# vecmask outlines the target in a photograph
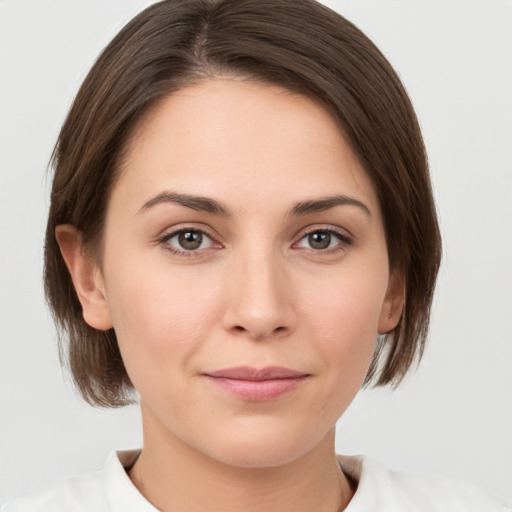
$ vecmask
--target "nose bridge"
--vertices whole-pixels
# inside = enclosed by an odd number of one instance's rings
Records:
[[[272,306],[277,301],[280,294],[280,282],[278,268],[279,264],[278,259],[270,250],[246,254],[242,261],[241,267],[242,279],[242,295],[248,304],[253,304],[254,308],[263,308]]]
[[[226,313],[226,327],[231,330],[245,333],[256,339],[264,339],[278,332],[283,333],[292,330],[294,325],[293,303],[290,294],[291,290],[281,256],[270,244],[251,244],[252,246],[240,254],[232,268],[231,283],[233,293],[231,302]]]

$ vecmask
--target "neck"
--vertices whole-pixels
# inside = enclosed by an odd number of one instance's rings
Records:
[[[344,509],[354,494],[349,482],[336,461],[334,445],[334,429],[311,451],[291,462],[277,467],[249,468],[227,465],[200,452],[175,437],[166,435],[164,441],[155,431],[155,426],[144,421],[144,447],[139,458],[131,469],[129,475],[136,487],[151,503],[164,512],[175,510],[187,510],[202,511],[221,510],[225,512],[240,511],[255,512],[273,510],[284,512],[316,511],[321,512],[336,512]]]

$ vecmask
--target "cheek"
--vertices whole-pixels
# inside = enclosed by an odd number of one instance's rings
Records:
[[[107,293],[114,326],[123,358],[127,367],[140,366],[145,361],[154,368],[164,365],[168,368],[194,355],[205,340],[210,326],[217,313],[216,289],[209,287],[205,287],[200,275],[192,279],[179,271],[147,265],[132,266],[129,272],[122,272],[122,265],[117,265],[118,272],[110,272],[111,279]]]
[[[358,333],[363,337],[367,334],[377,335],[379,317],[386,293],[387,281],[387,276],[385,272],[370,276],[366,273],[354,271],[348,269],[333,275],[331,279],[324,281],[329,285],[315,293],[307,293],[307,289],[314,290],[313,283],[307,283],[304,303],[307,313],[311,318],[312,323],[319,330],[329,328],[330,331],[344,333],[350,338],[357,338]]]
[[[305,305],[304,315],[309,318],[310,334],[312,339],[317,339],[318,349],[324,352],[323,360],[331,367],[337,366],[332,373],[333,378],[344,379],[345,384],[350,381],[355,383],[364,378],[372,358],[378,333],[379,318],[385,295],[387,280],[377,277],[373,279],[362,279],[355,274],[347,276],[341,276],[336,280],[332,280],[329,293],[310,296]]]

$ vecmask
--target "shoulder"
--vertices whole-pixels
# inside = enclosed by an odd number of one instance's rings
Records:
[[[390,470],[369,458],[360,456],[351,457],[343,456],[338,456],[338,460],[344,472],[358,482],[357,490],[346,512],[357,512],[364,510],[392,510],[396,512],[505,512],[510,510],[479,489],[465,482],[449,478],[422,475],[401,471]]]
[[[135,510],[143,512],[157,510],[148,503],[134,486],[126,473],[125,468],[138,454],[137,450],[127,452],[112,452],[109,456],[103,469],[83,476],[72,478],[41,491],[11,501],[2,506],[0,512],[57,512],[61,511],[72,512],[105,512],[113,510]]]
[[[2,506],[1,512],[40,512],[65,510],[71,512],[76,512],[88,510],[94,510],[100,512],[108,509],[102,483],[101,472],[95,472],[83,476],[71,478],[43,490],[22,497],[9,502]]]

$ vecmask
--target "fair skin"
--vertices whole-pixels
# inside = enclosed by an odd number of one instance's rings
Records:
[[[114,327],[127,371],[141,398],[145,447],[129,475],[141,492],[160,510],[331,511],[344,509],[355,491],[336,462],[334,446],[335,423],[359,390],[369,367],[378,333],[390,332],[398,323],[403,303],[403,285],[389,270],[383,223],[374,187],[328,113],[314,101],[273,86],[239,79],[211,79],[172,94],[145,116],[138,127],[109,201],[100,263],[81,247],[79,233],[71,226],[58,226],[57,237],[89,324],[99,330]],[[268,372],[257,382],[235,372],[226,377],[225,369],[250,367],[254,372],[278,366],[294,374],[281,378]]]

